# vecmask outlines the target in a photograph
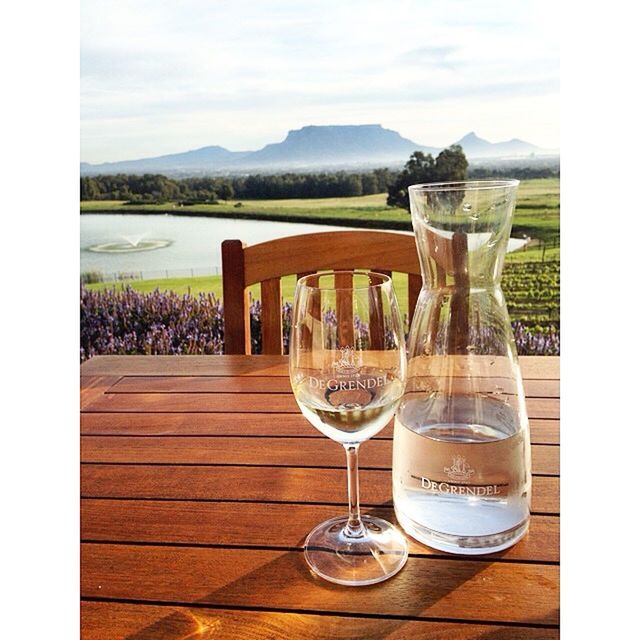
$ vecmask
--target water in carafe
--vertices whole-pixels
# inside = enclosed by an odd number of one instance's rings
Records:
[[[516,543],[528,529],[531,489],[530,439],[523,387],[510,321],[499,282],[510,232],[518,181],[480,181],[474,182],[416,185],[409,188],[412,218],[423,278],[423,287],[418,300],[409,336],[407,388],[396,413],[393,454],[393,497],[397,519],[408,534],[436,549],[462,554],[480,554],[498,551]]]

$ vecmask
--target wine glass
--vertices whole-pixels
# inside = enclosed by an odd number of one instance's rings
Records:
[[[349,514],[331,519],[313,529],[305,541],[304,555],[312,570],[318,575],[332,582],[344,585],[365,585],[377,583],[394,575],[405,565],[408,555],[407,541],[395,526],[380,518],[360,514],[358,482],[358,451],[360,444],[377,433],[388,424],[403,394],[406,374],[406,359],[403,326],[390,276],[373,272],[354,270],[326,272],[303,277],[297,283],[293,310],[289,365],[291,383],[296,400],[303,414],[311,424],[324,434],[344,446],[347,458]]]

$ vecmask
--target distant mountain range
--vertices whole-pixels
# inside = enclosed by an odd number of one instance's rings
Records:
[[[376,124],[369,125],[309,126],[290,131],[284,141],[267,145],[258,151],[231,151],[220,146],[209,146],[185,152],[141,159],[97,164],[80,163],[81,175],[124,173],[207,174],[255,172],[260,171],[346,169],[402,165],[414,151],[418,150],[436,155],[442,148],[422,145],[403,137],[399,133]],[[514,139],[504,142],[492,143],[471,132],[455,143],[461,145],[469,159],[518,157],[557,154],[558,150],[546,150],[519,139]]]

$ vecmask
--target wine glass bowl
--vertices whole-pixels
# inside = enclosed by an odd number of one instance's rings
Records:
[[[375,272],[354,270],[320,273],[301,278],[297,283],[293,312],[290,348],[290,380],[296,400],[306,419],[322,433],[345,447],[348,471],[349,514],[322,523],[310,533],[305,543],[305,558],[314,572],[327,580],[345,585],[373,584],[395,575],[407,560],[407,542],[398,529],[382,519],[360,514],[358,494],[357,458],[359,445],[377,433],[389,423],[403,394],[406,374],[406,361],[403,326],[390,277]]]

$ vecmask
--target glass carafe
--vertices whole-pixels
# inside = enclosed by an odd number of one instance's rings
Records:
[[[522,380],[506,304],[499,282],[508,244],[518,180],[424,184],[409,187],[412,220],[424,282],[416,307],[408,342],[408,372],[406,390],[396,414],[393,454],[393,496],[397,519],[408,534],[436,549],[463,554],[481,554],[503,550],[516,542],[527,532],[531,493],[530,437]]]

